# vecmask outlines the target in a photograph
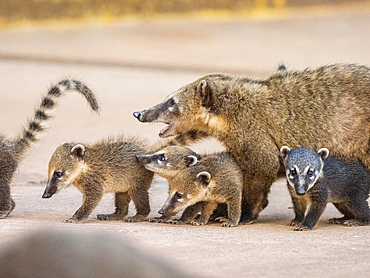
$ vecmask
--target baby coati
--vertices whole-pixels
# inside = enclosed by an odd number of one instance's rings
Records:
[[[292,150],[286,146],[282,146],[281,151],[284,161],[288,183],[288,187],[294,207],[295,214],[295,218],[291,221],[291,225],[296,225],[295,230],[303,230],[312,229],[318,221],[326,206],[327,202],[331,202],[340,212],[344,214],[344,217],[331,219],[329,223],[342,224],[349,226],[367,225],[370,224],[370,210],[368,206],[367,200],[370,190],[370,172],[359,162],[347,162],[329,156],[329,149],[323,148],[316,152],[310,149],[300,148]],[[308,205],[309,207],[307,214],[305,214]]]
[[[143,163],[146,168],[167,179],[169,183],[169,197],[160,211],[162,221],[166,221],[183,209],[185,210],[180,220],[184,223],[192,223],[198,225],[203,225],[207,223],[211,214],[216,208],[218,203],[226,203],[228,207],[228,220],[221,225],[231,227],[238,225],[241,212],[242,175],[239,167],[229,154],[225,152],[207,155],[201,157],[197,154],[188,148],[177,146],[169,146],[153,154],[147,155],[137,155],[138,160]],[[201,215],[198,221],[193,221],[199,211],[201,211]]]
[[[43,198],[49,198],[62,189],[67,187],[72,184],[83,194],[83,204],[67,222],[81,222],[87,219],[102,197],[106,193],[115,193],[115,212],[111,214],[100,214],[96,217],[100,220],[116,220],[123,219],[127,214],[130,201],[134,202],[137,212],[135,216],[125,218],[125,221],[132,222],[143,221],[148,216],[150,209],[148,191],[151,185],[154,174],[137,161],[135,154],[147,152],[148,148],[145,143],[135,138],[120,137],[115,140],[110,139],[91,146],[82,144],[66,143],[58,147],[53,154],[49,162],[48,173],[48,179]]]
[[[4,218],[14,209],[15,205],[10,193],[10,185],[11,181],[20,161],[24,158],[26,153],[38,139],[38,135],[46,130],[46,123],[52,117],[53,111],[57,104],[58,99],[68,91],[76,91],[84,96],[93,110],[97,111],[99,110],[98,103],[94,95],[87,86],[79,81],[73,80],[63,80],[50,88],[35,111],[33,119],[28,122],[28,127],[23,129],[20,135],[14,139],[8,139],[4,136],[0,135],[0,159],[1,163],[0,172],[0,218]]]

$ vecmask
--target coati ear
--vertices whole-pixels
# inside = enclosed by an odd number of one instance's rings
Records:
[[[291,150],[288,146],[282,146],[280,150],[280,152],[283,158],[285,159],[287,155],[288,155]]]
[[[80,158],[82,158],[85,152],[85,147],[81,144],[76,144],[76,145],[72,147],[71,152],[74,155]]]
[[[318,152],[318,153],[321,157],[323,160],[327,158],[329,155],[329,150],[326,148],[321,148]]]
[[[212,95],[211,89],[210,88],[206,80],[202,80],[198,85],[196,88],[196,94],[200,97],[202,105],[203,106],[207,108],[211,108],[213,104]]]
[[[203,172],[198,173],[197,178],[198,182],[204,187],[207,187],[210,182],[211,176],[207,171],[203,171]]]
[[[186,166],[189,167],[196,165],[198,162],[198,158],[196,156],[192,155],[188,155],[185,159],[186,163]]]

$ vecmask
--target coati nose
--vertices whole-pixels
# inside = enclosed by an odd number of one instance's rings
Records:
[[[158,213],[163,215],[164,214],[164,210],[162,209],[161,208],[158,212]]]
[[[133,116],[139,120],[140,120],[141,116],[141,112],[135,112],[134,111]]]
[[[306,193],[303,187],[301,187],[296,190],[297,195],[299,195],[300,196],[305,194]]]
[[[45,191],[42,196],[42,198],[49,198],[52,196],[47,192]]]

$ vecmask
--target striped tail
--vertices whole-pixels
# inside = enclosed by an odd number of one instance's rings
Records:
[[[14,149],[16,154],[20,159],[26,151],[30,149],[32,144],[38,141],[37,135],[43,132],[47,128],[46,125],[47,121],[52,117],[52,113],[57,104],[58,98],[62,96],[65,92],[70,91],[75,91],[82,94],[86,99],[90,106],[93,111],[98,112],[99,108],[97,100],[91,90],[84,84],[82,82],[70,79],[66,79],[68,80],[63,80],[58,83],[50,88],[48,92],[43,98],[39,107],[35,111],[34,118],[28,122],[28,128],[24,128],[20,136],[14,140]]]

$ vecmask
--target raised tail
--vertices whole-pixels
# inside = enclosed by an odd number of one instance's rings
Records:
[[[52,113],[57,104],[58,98],[62,96],[65,92],[70,91],[75,91],[80,93],[84,96],[91,107],[92,111],[98,112],[99,108],[97,100],[91,90],[84,84],[82,82],[70,79],[66,79],[61,81],[49,89],[47,94],[43,97],[39,107],[35,111],[33,119],[29,120],[28,127],[23,129],[23,130],[19,137],[14,140],[14,148],[16,155],[20,158],[30,148],[32,144],[38,141],[37,135],[43,132],[47,128],[46,125],[47,121],[52,117]]]

